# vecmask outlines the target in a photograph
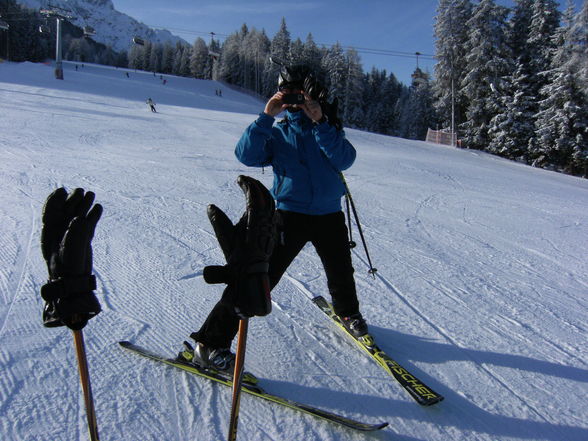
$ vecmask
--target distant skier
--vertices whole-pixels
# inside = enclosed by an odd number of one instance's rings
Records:
[[[337,102],[327,103],[327,90],[320,86],[305,66],[283,67],[279,77],[278,90],[267,103],[264,111],[244,132],[236,147],[235,153],[239,161],[248,166],[263,167],[272,166],[274,171],[274,184],[272,195],[277,201],[277,228],[276,243],[270,258],[268,272],[270,287],[274,288],[288,267],[308,242],[312,243],[322,261],[335,311],[346,328],[355,336],[362,336],[368,333],[368,327],[359,310],[359,304],[356,292],[348,233],[340,200],[346,191],[339,174],[354,163],[356,150],[345,137],[337,112]],[[190,335],[197,343],[193,353],[182,351],[181,356],[203,367],[232,374],[235,357],[230,348],[237,331],[240,315],[235,304],[229,296],[223,296],[213,309],[199,330]],[[276,116],[286,109],[285,119],[273,127]],[[224,239],[230,244],[233,239]]]
[[[155,103],[151,98],[147,98],[149,99],[145,102],[149,105],[152,112],[157,113],[156,109],[155,108]]]

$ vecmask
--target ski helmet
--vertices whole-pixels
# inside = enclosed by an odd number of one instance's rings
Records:
[[[292,66],[282,66],[279,76],[278,83],[278,89],[289,88],[304,89],[304,82],[309,73],[309,69],[303,65],[294,65]]]

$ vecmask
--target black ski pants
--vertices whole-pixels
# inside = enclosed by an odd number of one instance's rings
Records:
[[[324,215],[310,215],[278,210],[278,223],[276,243],[269,264],[269,275],[271,288],[275,287],[288,267],[306,244],[311,242],[319,255],[326,273],[328,287],[336,314],[343,316],[348,316],[359,312],[359,303],[357,298],[347,229],[343,211]],[[222,298],[215,306],[200,329],[191,335],[195,340],[213,348],[229,348],[238,330],[239,318],[235,313],[233,305]]]

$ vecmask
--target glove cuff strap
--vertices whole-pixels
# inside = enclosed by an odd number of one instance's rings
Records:
[[[97,287],[96,282],[96,278],[93,274],[88,276],[70,277],[60,277],[49,281],[41,287],[41,296],[46,301],[52,301],[73,295],[84,294],[94,291]]]
[[[268,273],[269,267],[269,263],[267,262],[260,262],[249,265],[246,269],[246,274],[264,273]]]

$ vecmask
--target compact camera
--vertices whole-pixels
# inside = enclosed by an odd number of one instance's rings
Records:
[[[284,94],[282,100],[283,104],[302,104],[305,102],[305,98],[303,94],[293,93],[289,94]]]

